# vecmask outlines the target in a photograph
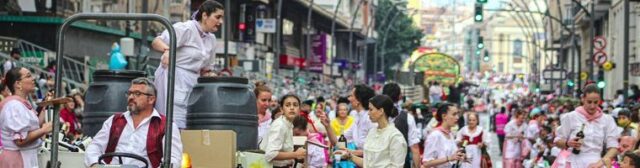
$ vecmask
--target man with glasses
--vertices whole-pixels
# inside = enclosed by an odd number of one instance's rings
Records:
[[[149,165],[155,168],[161,165],[163,153],[165,116],[157,112],[154,108],[156,100],[156,89],[152,82],[146,78],[137,78],[132,81],[131,86],[125,95],[128,101],[127,112],[115,114],[105,121],[101,130],[97,133],[92,142],[87,148],[85,158],[85,165],[93,167],[98,164],[100,156],[106,153],[118,152],[119,153],[129,153],[141,156],[145,158]],[[171,161],[175,167],[179,167],[182,157],[182,144],[178,128],[174,123],[172,127]],[[122,163],[128,165],[136,165],[141,167],[146,164],[131,158],[122,158],[121,162],[118,158],[106,158],[103,162],[110,163]]]

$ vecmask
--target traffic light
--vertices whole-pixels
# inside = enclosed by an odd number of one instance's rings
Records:
[[[575,83],[571,80],[570,79],[567,83],[568,86],[571,87],[575,86]]]
[[[483,8],[482,4],[478,3],[476,3],[475,6],[475,10],[474,21],[477,22],[482,22],[483,20]]]
[[[597,83],[597,87],[600,89],[602,89],[606,86],[606,82],[604,81],[598,81]]]
[[[483,49],[484,47],[483,37],[482,36],[478,36],[478,40],[477,47],[479,49]]]
[[[485,50],[485,54],[483,58],[483,61],[488,62],[489,60],[490,59],[488,50]]]
[[[488,0],[476,0],[477,3],[482,3],[483,4],[487,3]]]

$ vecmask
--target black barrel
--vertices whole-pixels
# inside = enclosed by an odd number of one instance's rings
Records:
[[[93,137],[101,128],[105,120],[115,113],[127,111],[127,100],[125,96],[126,91],[130,88],[132,80],[139,77],[146,77],[146,73],[139,71],[127,71],[96,70],[93,74],[93,83],[88,87],[85,98],[86,104],[84,113],[84,117],[82,121],[83,126],[82,129],[85,135]]]
[[[235,77],[203,77],[198,79],[198,83],[193,89],[188,100],[187,129],[192,130],[233,130],[237,136],[237,150],[248,150],[257,149],[258,123],[256,97],[248,85],[248,79]]]

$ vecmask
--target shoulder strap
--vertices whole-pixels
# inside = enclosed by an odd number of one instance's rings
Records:
[[[113,118],[112,120],[112,124],[110,130],[109,138],[105,152],[106,153],[110,153],[115,152],[116,147],[118,143],[120,137],[127,122],[122,113],[116,113]],[[107,164],[111,162],[112,158],[110,156],[109,158],[105,158],[105,161]]]
[[[163,137],[165,136],[165,129],[166,117],[161,114],[159,119],[155,117],[152,117],[151,120],[148,131],[147,138],[146,146],[148,158],[151,163],[152,167],[159,167],[162,160],[163,151],[162,146]]]

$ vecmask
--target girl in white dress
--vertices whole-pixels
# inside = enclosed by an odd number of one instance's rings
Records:
[[[482,127],[478,127],[479,119],[477,113],[469,113],[468,118],[468,125],[461,128],[458,132],[455,140],[459,143],[463,143],[463,141],[467,141],[468,143],[466,147],[466,153],[470,158],[471,168],[480,168],[481,166],[482,153],[481,148],[486,147],[486,144],[490,143],[489,133],[485,132]]]
[[[566,164],[574,168],[580,168],[584,167],[595,168],[600,168],[604,166],[611,167],[611,161],[618,153],[617,149],[619,145],[618,139],[620,136],[620,132],[613,118],[609,115],[602,112],[598,105],[601,100],[599,90],[593,83],[585,87],[584,92],[581,98],[582,106],[577,108],[572,112],[566,114],[561,117],[561,125],[557,131],[557,135],[555,139],[555,144],[561,148],[579,149],[579,153],[574,155],[573,151],[569,156]],[[584,131],[583,129],[584,139],[576,138],[576,134],[581,130],[584,125]],[[603,153],[603,149],[606,149],[606,154],[601,157],[601,153]]]
[[[527,145],[525,141],[524,133],[528,125],[524,123],[525,111],[521,110],[517,110],[515,114],[515,118],[508,122],[505,128],[505,132],[506,136],[505,137],[503,157],[503,167],[508,168],[519,168],[523,167],[522,162],[524,158],[522,156],[523,145]]]
[[[438,107],[437,114],[435,117],[439,124],[428,136],[425,142],[424,154],[422,159],[423,163],[422,168],[449,168],[458,163],[463,163],[466,154],[459,150],[456,144],[454,136],[450,129],[457,124],[459,117],[459,109],[454,104],[444,103]]]

